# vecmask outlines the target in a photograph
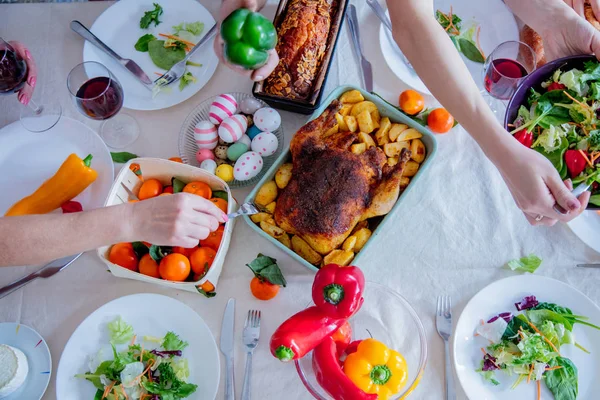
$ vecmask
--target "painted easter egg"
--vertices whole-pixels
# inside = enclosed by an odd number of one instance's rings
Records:
[[[217,167],[217,163],[212,159],[207,159],[203,161],[202,160],[200,167],[202,169],[214,175]]]
[[[231,182],[234,178],[233,167],[230,165],[226,164],[222,164],[217,167],[217,168],[215,173],[217,177],[221,178],[223,181],[227,182]]]
[[[219,127],[218,132],[220,138],[227,143],[231,143],[235,142],[240,139],[247,129],[247,121],[245,117],[241,115],[237,114],[230,117],[224,120]]]
[[[246,135],[242,135],[242,137],[235,143],[244,143],[248,149],[250,148],[251,144],[251,140],[249,136],[245,134]]]
[[[257,99],[253,97],[248,98],[244,99],[240,102],[240,111],[246,114],[253,114],[259,109],[263,107],[262,103]]]
[[[263,166],[263,162],[262,158],[258,153],[254,152],[247,152],[240,157],[236,162],[234,168],[234,175],[235,179],[242,181],[248,180],[253,178],[262,170]]]
[[[211,122],[203,120],[199,122],[194,128],[194,138],[199,149],[213,149],[217,146],[218,140],[218,135],[217,128]]]
[[[252,151],[256,152],[263,157],[267,157],[273,155],[277,151],[278,145],[278,139],[273,133],[269,132],[261,132],[252,140],[251,147]]]
[[[199,163],[201,163],[206,160],[211,159],[209,160],[214,160],[215,156],[212,150],[210,149],[199,149],[196,154],[196,158]]]
[[[248,151],[248,146],[247,146],[243,143],[240,142],[236,142],[229,147],[227,151],[227,158],[232,161],[237,161],[241,155],[242,155]]]
[[[264,107],[255,112],[254,117],[254,124],[262,131],[267,131],[272,132],[276,130],[281,124],[281,117],[279,113],[274,109],[269,107]]]
[[[252,140],[255,137],[261,132],[263,132],[255,125],[254,125],[249,128],[248,129],[246,133],[248,137]]]
[[[230,117],[236,113],[238,105],[236,99],[232,95],[228,94],[221,94],[214,100],[209,109],[209,121],[215,125],[219,125],[226,119]]]

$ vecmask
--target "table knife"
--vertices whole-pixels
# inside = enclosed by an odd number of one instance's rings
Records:
[[[348,8],[348,25],[351,35],[356,54],[360,62],[360,67],[363,79],[365,89],[369,92],[373,92],[373,73],[371,64],[364,56],[361,48],[359,27],[356,9],[352,3]]]
[[[56,274],[64,269],[74,262],[82,253],[65,257],[53,261],[47,264],[39,270],[35,271],[24,277],[4,287],[0,288],[0,299],[4,297],[38,278],[48,278]]]
[[[600,264],[577,264],[577,267],[588,268],[600,268]]]
[[[573,189],[571,193],[577,198],[591,187],[591,183],[583,182]],[[565,215],[569,212],[568,211],[558,204],[554,204],[553,208],[556,212],[560,214]]]
[[[72,30],[97,47],[115,60],[124,67],[138,79],[145,86],[150,89],[153,83],[143,70],[139,66],[139,65],[132,60],[124,58],[119,55],[98,38],[82,24],[78,20],[71,21],[70,26]]]
[[[377,0],[365,0],[375,14],[390,33],[392,33],[392,25],[390,19],[382,7]],[[412,66],[409,61],[401,51],[399,54],[404,62],[408,67],[412,69]]]
[[[224,314],[221,328],[220,349],[225,357],[226,365],[225,399],[226,400],[235,400],[234,381],[234,329],[235,307],[235,299],[230,298],[227,303]]]

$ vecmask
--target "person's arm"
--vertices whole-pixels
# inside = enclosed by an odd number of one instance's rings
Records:
[[[523,146],[505,131],[485,102],[463,61],[447,34],[435,19],[432,0],[387,0],[388,6],[392,22],[394,38],[421,78],[436,98],[461,124],[477,142],[487,156],[499,170],[520,209],[523,210],[530,223],[552,225],[558,220],[568,221],[584,210],[589,194],[585,194],[580,197],[581,203],[570,192],[550,162],[538,153]],[[571,213],[562,215],[552,209],[556,202]],[[535,220],[538,215],[546,217],[540,221]]]
[[[126,204],[77,213],[18,216],[0,218],[0,266],[9,266],[38,264],[73,254],[120,242],[146,241],[154,244],[179,246],[190,248],[198,245],[198,240],[204,239],[219,226],[219,222],[225,222],[227,218],[225,214],[209,201],[195,195],[185,193],[169,196],[165,196],[136,203]]]

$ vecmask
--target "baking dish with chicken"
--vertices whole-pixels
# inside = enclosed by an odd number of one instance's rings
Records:
[[[325,264],[334,263],[342,265],[360,264],[360,255],[374,238],[390,216],[399,209],[400,201],[421,176],[435,154],[436,140],[431,132],[377,97],[349,85],[335,89],[321,108],[313,115],[312,120],[298,130],[291,141],[289,151],[282,154],[245,201],[252,201],[265,208],[264,212],[244,218],[249,225],[307,267],[314,270]]]

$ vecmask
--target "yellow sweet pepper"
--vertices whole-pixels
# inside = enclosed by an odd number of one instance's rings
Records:
[[[365,339],[358,346],[357,351],[347,356],[343,368],[345,373],[356,386],[368,394],[377,394],[379,400],[384,400],[399,392],[406,383],[408,376],[408,370],[406,362],[403,356],[399,353],[388,348],[382,343],[373,339]]]
[[[55,174],[41,185],[34,193],[22,199],[16,203],[6,212],[5,216],[14,216],[34,214],[44,214],[58,208],[67,201],[71,200],[86,189],[89,185],[95,181],[97,177],[97,172],[89,167],[93,156],[90,154],[83,160],[75,154],[70,154]]]

